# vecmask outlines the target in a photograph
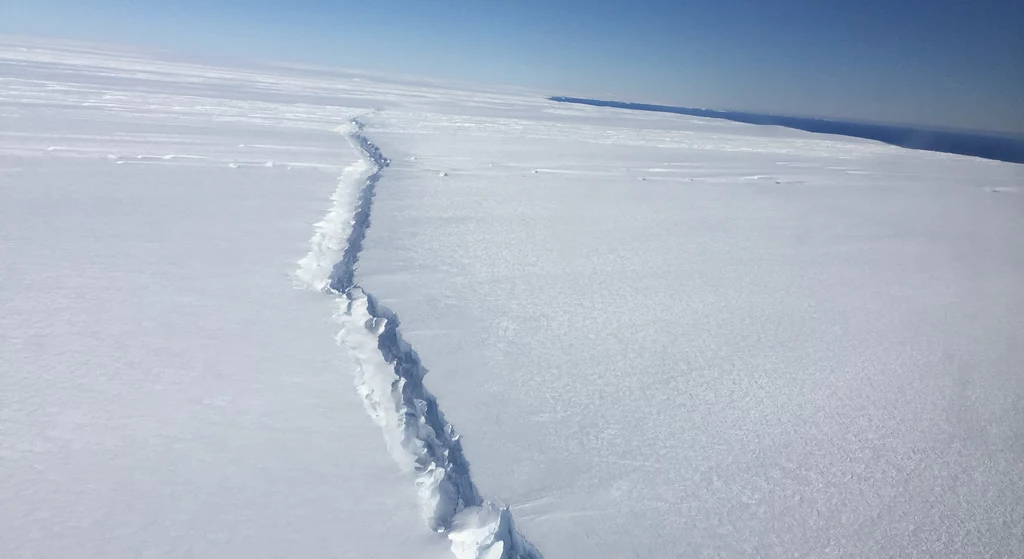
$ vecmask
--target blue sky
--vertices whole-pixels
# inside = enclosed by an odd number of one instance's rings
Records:
[[[199,55],[297,61],[488,84],[509,84],[540,88],[548,93],[709,108],[1006,131],[1024,133],[1024,1],[872,0],[837,2],[826,0],[615,1],[609,0],[382,0],[208,1],[38,0],[27,2],[0,0],[0,32],[64,37],[161,47]]]

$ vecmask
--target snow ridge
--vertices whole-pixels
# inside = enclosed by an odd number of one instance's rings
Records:
[[[368,229],[374,189],[389,161],[361,132],[365,126],[354,118],[350,124],[339,128],[360,155],[360,160],[347,167],[340,176],[330,212],[316,227],[309,254],[300,261],[296,276],[305,286],[337,296],[338,309],[334,317],[342,326],[336,340],[348,349],[357,366],[355,384],[367,412],[382,430],[389,453],[404,470],[415,473],[419,508],[430,529],[448,535],[456,559],[543,559],[540,553],[517,532],[507,506],[482,498],[475,486],[458,435],[422,381],[427,372],[414,349],[400,336],[398,315],[383,306],[354,282],[355,267]]]

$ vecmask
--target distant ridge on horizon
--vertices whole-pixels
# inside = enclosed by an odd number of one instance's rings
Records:
[[[736,111],[726,111],[618,101],[610,101],[562,96],[552,96],[547,99],[553,101],[603,107],[681,114],[691,116],[722,119],[749,124],[782,126],[814,133],[832,134],[873,140],[905,148],[971,156],[1005,162],[1024,164],[1024,137],[1013,137],[995,132],[987,133],[968,131],[944,130],[910,126],[855,122],[829,119],[762,114]]]

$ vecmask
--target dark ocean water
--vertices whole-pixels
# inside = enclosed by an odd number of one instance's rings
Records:
[[[900,147],[964,155],[1015,163],[1024,163],[1024,137],[1015,137],[965,131],[939,130],[892,125],[861,123],[835,120],[773,115],[635,103],[556,96],[548,98],[552,101],[637,110],[673,113],[700,117],[717,118],[752,124],[782,126],[817,133],[833,134],[875,140]]]

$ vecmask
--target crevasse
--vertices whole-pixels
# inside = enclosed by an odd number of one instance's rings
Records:
[[[389,161],[362,132],[364,125],[356,119],[338,129],[358,153],[360,158],[341,173],[328,215],[315,226],[309,253],[300,261],[296,277],[302,285],[334,296],[337,306],[335,318],[341,327],[336,340],[349,350],[355,365],[355,385],[368,414],[381,429],[389,452],[403,470],[414,473],[420,510],[430,529],[448,535],[454,556],[459,559],[541,559],[540,553],[517,532],[508,507],[481,497],[472,480],[459,437],[422,381],[427,373],[414,349],[401,338],[398,317],[355,283],[354,271],[369,225],[374,190]]]

